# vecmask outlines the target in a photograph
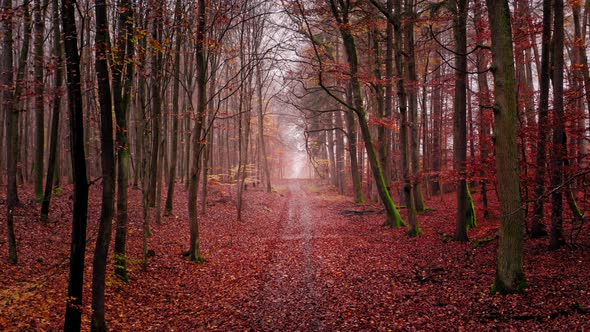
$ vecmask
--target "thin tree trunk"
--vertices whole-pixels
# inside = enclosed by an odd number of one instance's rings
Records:
[[[454,240],[463,242],[468,241],[467,230],[467,223],[466,218],[467,214],[466,149],[466,135],[467,75],[467,33],[466,28],[468,8],[468,0],[454,0],[458,11],[454,18],[454,26],[453,30],[456,47],[455,74],[455,88],[453,142],[454,158],[454,168],[457,172],[459,177],[457,185],[457,205],[456,226],[453,238]]]
[[[44,58],[43,42],[44,34],[44,29],[45,3],[42,8],[41,0],[34,0],[34,25],[35,29],[34,38],[34,49],[35,53],[34,62],[34,70],[35,82],[34,86],[35,94],[35,150],[34,173],[34,189],[36,198],[39,202],[43,197],[43,176],[44,168],[43,164],[44,158],[44,86],[43,82]]]
[[[14,85],[13,58],[13,12],[11,0],[3,0],[2,11],[5,17],[2,21],[2,53],[1,57],[2,65],[0,74],[1,80],[1,84],[5,87],[3,91],[3,107],[5,116],[6,134],[7,188],[7,199],[6,203],[7,211],[7,234],[9,257],[9,261],[14,264],[18,262],[14,226],[14,210],[18,203],[18,196],[16,180],[16,159],[17,147],[15,144],[17,132],[18,114],[14,108],[15,100],[12,89]]]
[[[347,124],[349,153],[351,166],[351,171],[352,181],[353,187],[354,199],[356,203],[360,204],[364,203],[364,196],[362,191],[362,187],[358,163],[357,154],[357,139],[356,124],[354,116],[354,112],[352,110],[348,110],[346,113]],[[347,90],[347,94],[350,104],[352,99],[350,89],[349,87]]]
[[[117,171],[117,196],[116,209],[117,207],[114,251],[115,275],[124,282],[128,280],[126,264],[126,247],[128,212],[129,159],[130,154],[129,141],[129,128],[127,120],[131,98],[131,92],[133,81],[134,66],[132,62],[134,55],[133,26],[134,26],[133,15],[134,10],[132,1],[122,0],[119,4],[119,13],[118,22],[120,30],[117,39],[117,51],[114,55],[115,59],[112,69],[113,83],[113,96],[116,125]],[[122,82],[125,73],[124,85]]]
[[[335,124],[336,128],[340,128],[340,130],[337,130],[335,134],[336,141],[335,144],[335,149],[336,169],[338,180],[337,188],[340,195],[343,195],[345,190],[344,169],[344,162],[345,164],[344,155],[344,139],[342,131],[345,129],[343,127],[342,114],[341,110],[334,113],[335,117]]]
[[[47,222],[51,197],[53,189],[53,185],[56,172],[56,168],[57,150],[59,143],[59,125],[61,102],[63,79],[63,62],[62,58],[61,33],[59,23],[59,15],[58,0],[52,0],[53,11],[54,57],[56,58],[54,77],[55,90],[53,104],[53,116],[51,121],[50,146],[45,189],[41,209],[40,218],[42,222]]]
[[[173,75],[172,110],[172,129],[170,173],[167,191],[165,207],[165,215],[172,215],[173,211],[174,197],[174,190],[176,178],[176,171],[178,152],[178,144],[179,108],[180,73],[180,59],[181,47],[183,40],[181,34],[181,23],[183,20],[182,10],[181,6],[182,4],[181,0],[176,0],[175,11],[176,37],[174,53]]]
[[[154,52],[152,60],[152,76],[153,80],[151,84],[152,114],[151,112],[151,155],[150,166],[149,181],[148,190],[148,207],[155,207],[157,188],[159,150],[160,144],[160,136],[162,101],[162,91],[161,87],[162,83],[163,49],[156,48],[151,51]],[[152,39],[161,45],[163,41],[163,33],[164,5],[163,0],[152,0],[152,4],[154,12],[154,20],[152,28]]]
[[[259,139],[260,149],[265,180],[266,193],[270,193],[272,191],[270,170],[268,161],[268,157],[266,145],[266,140],[264,134],[264,118],[265,116],[264,111],[262,89],[263,91],[262,72],[263,74],[261,60],[258,61],[257,68],[258,105]]]
[[[391,197],[384,178],[381,166],[378,159],[376,151],[373,144],[369,127],[367,121],[358,73],[358,60],[354,37],[351,32],[347,27],[349,23],[348,11],[349,7],[338,9],[334,0],[330,1],[333,15],[339,24],[339,28],[345,50],[347,57],[347,61],[350,68],[351,82],[352,105],[357,116],[369,162],[378,190],[380,198],[386,211],[387,218],[385,224],[391,227],[400,227],[404,224],[400,215]]]
[[[487,65],[485,50],[478,50],[476,55],[478,90],[479,112],[479,137],[478,137],[480,153],[480,161],[481,193],[484,212],[484,218],[489,218],[487,186],[486,172],[487,168],[490,149],[488,135],[489,137],[489,122],[484,111],[491,106],[492,101],[490,95],[486,69]],[[476,31],[478,35],[484,32],[482,28],[482,19],[481,8],[479,5],[479,0],[475,0],[475,11],[474,16]]]
[[[96,40],[95,59],[96,77],[98,85],[98,99],[100,108],[101,128],[102,203],[101,215],[94,256],[92,279],[92,312],[91,331],[107,331],[105,316],[105,288],[107,260],[111,240],[112,222],[114,214],[115,178],[115,159],[114,155],[112,105],[108,60],[111,51],[109,27],[106,0],[96,0],[95,6],[96,24]]]
[[[202,149],[200,141],[202,126],[206,110],[206,83],[207,65],[205,57],[205,47],[204,42],[206,23],[206,12],[205,0],[198,0],[197,5],[198,12],[197,29],[196,59],[197,71],[197,120],[194,124],[192,145],[193,149],[189,182],[188,206],[190,229],[190,243],[188,255],[190,260],[200,263],[203,259],[200,251],[198,218],[197,211],[197,197],[200,165]]]
[[[64,0],[62,4],[62,21],[64,41],[65,57],[67,68],[68,103],[70,130],[70,146],[74,185],[72,233],[70,261],[70,273],[68,285],[67,303],[64,326],[64,331],[79,331],[81,323],[83,286],[84,282],[84,260],[86,245],[86,234],[88,199],[88,186],[84,145],[84,128],[80,73],[80,59],[78,49],[78,40],[76,28],[75,13],[76,9],[74,0]]]
[[[419,174],[419,150],[418,127],[418,85],[415,59],[414,30],[415,0],[406,0],[406,13],[410,18],[406,24],[405,31],[406,38],[407,69],[408,70],[407,77],[409,81],[408,88],[408,110],[409,138],[410,146],[409,156],[411,159],[411,171],[412,191],[415,208],[418,211],[423,211],[426,209],[420,183]]]
[[[554,0],[554,15],[553,58],[553,114],[552,121],[553,133],[552,138],[550,184],[553,189],[551,196],[552,202],[551,229],[550,249],[558,249],[564,244],[563,227],[563,196],[559,187],[563,182],[563,166],[564,156],[562,143],[565,138],[564,121],[564,100],[563,96],[564,88],[563,84],[564,74],[564,5],[563,0]]]
[[[409,235],[414,236],[421,233],[418,223],[417,213],[415,203],[412,178],[411,155],[411,145],[408,111],[408,98],[405,81],[407,76],[404,69],[403,54],[403,29],[401,21],[401,17],[402,5],[401,0],[394,0],[394,10],[398,15],[397,19],[399,23],[394,26],[394,40],[395,62],[398,78],[398,85],[397,89],[398,99],[398,104],[401,120],[400,132],[401,156],[401,165],[404,182],[403,190],[404,194],[404,198],[408,212],[408,219],[410,226]]]

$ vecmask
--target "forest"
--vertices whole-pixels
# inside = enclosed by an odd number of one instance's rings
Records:
[[[588,225],[590,166],[590,70],[588,62],[590,1],[570,0],[0,0],[0,331],[62,330],[67,331],[444,331],[448,330],[579,331],[590,329],[590,231]]]

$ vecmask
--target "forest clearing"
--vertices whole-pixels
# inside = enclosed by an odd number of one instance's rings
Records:
[[[373,211],[381,208],[374,205],[359,206],[328,187],[315,185],[310,180],[292,180],[279,183],[274,193],[268,194],[257,188],[247,190],[243,221],[236,221],[234,205],[226,199],[232,194],[228,186],[213,186],[206,215],[202,219],[202,244],[205,263],[197,264],[183,257],[188,239],[188,219],[184,207],[177,216],[163,217],[160,225],[153,225],[154,236],[149,239],[149,248],[155,252],[144,271],[141,262],[142,225],[140,208],[130,209],[129,239],[130,281],[126,284],[113,277],[112,268],[108,272],[106,301],[108,326],[114,331],[204,331],[334,331],[477,330],[568,331],[590,329],[590,282],[589,247],[580,246],[547,253],[544,240],[527,240],[524,252],[528,288],[524,294],[505,296],[491,295],[499,222],[496,214],[468,233],[473,242],[465,243],[450,241],[453,225],[453,194],[428,200],[429,211],[421,215],[424,233],[420,237],[408,238],[403,231],[383,227],[384,214],[343,216],[342,211]],[[60,217],[71,213],[69,202],[70,189],[57,196],[51,224],[43,225],[34,221],[34,213],[25,206],[18,210],[17,233],[21,248],[21,265],[1,263],[0,296],[0,330],[56,330],[61,328],[66,294],[69,223]],[[95,198],[89,206],[89,247],[96,234],[100,205]],[[85,297],[83,327],[89,327],[90,298]],[[130,191],[130,207],[138,205],[138,191]],[[179,207],[186,206],[186,194],[177,194]],[[5,233],[1,230],[0,250],[6,250]],[[99,196],[99,188],[94,186],[90,196]],[[586,231],[580,243],[589,243]],[[87,281],[84,292],[91,292]],[[90,281],[89,266],[85,271]]]

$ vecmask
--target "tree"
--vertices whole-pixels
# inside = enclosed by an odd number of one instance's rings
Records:
[[[200,139],[206,110],[207,102],[206,92],[207,66],[205,54],[206,5],[204,0],[198,0],[197,5],[198,14],[197,27],[196,61],[197,71],[197,117],[193,129],[191,161],[191,167],[189,181],[188,206],[190,230],[190,238],[188,256],[189,260],[200,263],[204,261],[200,251],[199,230],[197,207],[197,197],[200,167],[201,163],[201,155],[203,147],[200,143]]]
[[[129,131],[127,120],[131,98],[131,91],[134,78],[134,66],[133,62],[134,52],[134,37],[133,2],[129,0],[120,0],[119,5],[119,14],[118,21],[119,31],[116,50],[113,55],[114,62],[111,67],[114,110],[116,119],[116,129],[117,169],[117,190],[115,244],[114,243],[115,272],[116,276],[124,281],[128,280],[126,264],[126,252],[127,222],[128,216],[127,211],[129,176],[129,156],[130,152]]]
[[[108,59],[110,55],[110,35],[108,27],[107,5],[105,0],[96,0],[95,4],[96,24],[96,40],[95,63],[96,75],[98,86],[98,100],[100,108],[101,128],[102,198],[102,204],[100,222],[96,242],[93,265],[92,284],[92,314],[91,331],[107,331],[104,302],[105,284],[108,251],[111,239],[112,223],[114,212],[115,174],[115,161],[113,148],[112,106]]]
[[[558,249],[565,243],[563,233],[563,196],[560,187],[563,183],[564,178],[563,171],[564,154],[563,145],[565,140],[564,117],[564,87],[563,83],[564,77],[564,57],[563,53],[564,47],[564,7],[563,0],[555,0],[553,5],[554,11],[553,20],[554,24],[553,47],[552,51],[553,57],[553,69],[552,73],[553,89],[553,112],[552,123],[553,131],[552,138],[550,182],[552,188],[551,199],[552,203],[551,216],[550,249]]]
[[[64,326],[64,331],[80,331],[81,322],[83,286],[84,276],[84,260],[86,245],[86,235],[88,200],[88,184],[86,172],[86,166],[84,142],[84,128],[80,73],[80,59],[78,51],[78,38],[75,17],[76,4],[74,0],[63,0],[62,5],[62,26],[66,65],[67,79],[71,161],[73,173],[74,186],[71,247],[70,252],[70,272],[68,284],[68,296]]]
[[[3,89],[2,94],[3,99],[2,107],[4,111],[6,131],[6,149],[7,173],[8,177],[7,182],[7,200],[6,204],[7,212],[7,229],[9,249],[9,261],[16,264],[18,260],[16,246],[16,240],[13,221],[14,219],[14,210],[18,203],[18,199],[16,179],[16,171],[17,151],[16,147],[18,118],[18,114],[13,108],[14,100],[13,89],[14,83],[13,60],[13,19],[12,0],[4,0],[2,4],[2,14],[7,18],[2,20],[2,48],[0,74],[0,83]]]
[[[491,24],[491,44],[495,90],[494,112],[495,116],[495,142],[497,177],[498,181],[497,188],[500,206],[501,220],[497,261],[497,268],[492,293],[498,292],[502,294],[523,292],[525,285],[525,277],[523,269],[523,214],[520,195],[520,182],[518,168],[517,129],[516,131],[517,111],[516,78],[513,52],[512,33],[508,1],[486,0],[489,20]]]
[[[532,224],[530,236],[533,238],[539,238],[547,235],[546,227],[543,222],[544,212],[544,204],[545,200],[543,196],[545,190],[546,156],[547,132],[549,128],[548,123],[549,97],[550,77],[551,75],[550,62],[552,7],[552,0],[543,0],[543,21],[542,44],[541,76],[539,79],[540,90],[538,118],[538,132],[536,158],[535,179],[535,190],[534,188],[535,200],[533,206]]]
[[[390,195],[377,155],[366,118],[366,112],[364,108],[364,104],[358,72],[358,60],[354,36],[351,31],[349,17],[350,4],[344,1],[328,0],[334,18],[337,22],[345,51],[350,72],[350,85],[352,97],[352,104],[347,106],[356,113],[369,162],[380,198],[385,208],[387,217],[385,224],[391,227],[401,227],[404,223]]]
[[[153,52],[151,67],[152,74],[151,91],[152,110],[151,117],[151,144],[149,168],[149,177],[148,188],[143,189],[148,191],[148,203],[149,207],[156,207],[156,199],[160,200],[160,196],[156,198],[158,177],[158,165],[161,130],[162,95],[163,65],[163,51],[162,47],[163,41],[164,0],[152,0],[151,4],[153,12],[152,33],[151,31]]]
[[[62,57],[61,32],[59,22],[59,10],[57,0],[52,0],[53,12],[53,35],[54,41],[53,49],[56,62],[55,66],[54,79],[55,90],[53,104],[53,114],[51,122],[50,143],[46,181],[40,216],[41,222],[47,222],[51,197],[56,169],[56,166],[58,142],[60,113],[63,75],[63,61]]]
[[[400,134],[402,171],[404,179],[404,196],[408,213],[408,217],[410,228],[407,235],[414,236],[421,233],[418,223],[415,194],[414,185],[412,178],[412,161],[414,153],[412,149],[412,138],[418,138],[413,136],[410,121],[418,117],[407,113],[414,111],[417,113],[417,100],[413,94],[410,103],[416,102],[408,109],[408,95],[405,80],[407,79],[415,81],[415,77],[410,74],[406,73],[413,70],[415,75],[415,63],[404,66],[404,53],[403,42],[403,37],[404,27],[406,30],[406,39],[413,39],[413,32],[408,31],[408,22],[405,27],[402,24],[402,0],[394,0],[392,4],[394,13],[393,15],[376,0],[371,0],[371,3],[382,12],[393,27],[394,32],[393,47],[395,55],[395,65],[398,77],[397,84],[398,105],[401,119]]]
[[[43,165],[44,149],[44,86],[43,82],[44,58],[44,51],[43,47],[44,35],[44,23],[45,9],[47,5],[47,1],[42,5],[40,0],[34,0],[34,25],[35,29],[34,40],[34,46],[35,56],[34,60],[35,92],[35,106],[36,110],[35,117],[35,137],[34,186],[36,199],[39,201],[43,198],[43,173],[44,169]]]
[[[406,45],[405,54],[407,66],[408,94],[409,129],[411,166],[412,186],[414,204],[417,211],[424,211],[426,208],[419,178],[419,172],[420,168],[419,163],[419,146],[418,131],[419,127],[418,116],[418,79],[416,69],[416,57],[414,32],[415,22],[418,18],[416,13],[415,0],[406,0],[405,8],[407,19],[405,30],[405,39]]]
[[[453,141],[454,161],[454,169],[457,171],[459,178],[457,186],[457,205],[456,226],[453,239],[462,242],[468,241],[467,230],[467,206],[468,202],[467,195],[466,167],[467,143],[466,113],[467,99],[467,29],[466,29],[468,9],[468,0],[451,0],[451,7],[454,12],[453,32],[455,43],[455,87]]]
[[[176,38],[174,52],[173,75],[172,110],[173,121],[172,126],[171,159],[169,174],[166,203],[165,204],[165,215],[172,215],[173,209],[174,190],[176,178],[176,172],[178,149],[178,138],[179,116],[179,103],[181,52],[182,41],[181,30],[181,23],[183,19],[181,3],[181,0],[176,0],[175,9],[175,32]]]

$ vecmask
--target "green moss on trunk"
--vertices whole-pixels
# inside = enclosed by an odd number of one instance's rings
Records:
[[[466,185],[467,206],[466,213],[466,226],[468,230],[476,227],[476,215],[475,206],[470,192],[469,185]]]

